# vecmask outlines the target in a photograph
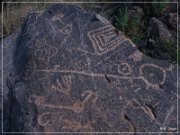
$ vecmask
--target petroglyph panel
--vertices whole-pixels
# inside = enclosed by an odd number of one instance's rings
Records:
[[[115,32],[115,29],[111,26],[106,26],[99,28],[95,30],[88,32],[88,36],[92,42],[93,48],[94,46],[95,52],[99,55],[101,55],[107,53],[109,51],[113,50],[117,47],[121,45],[122,41],[123,42],[127,40],[122,36],[118,36]]]
[[[111,26],[102,22],[103,18],[97,17],[93,14],[82,11],[78,8],[69,4],[58,4],[41,14],[34,14],[24,22],[22,29],[16,39],[11,40],[7,39],[4,47],[3,60],[6,65],[3,65],[3,89],[6,93],[4,96],[3,109],[4,131],[17,132],[45,132],[51,134],[51,132],[107,132],[143,132],[142,135],[146,132],[177,131],[177,115],[176,102],[179,97],[176,93],[177,77],[176,65],[169,64],[168,62],[155,60],[148,57],[139,52],[135,45],[130,42],[123,34]],[[7,43],[14,42],[13,46],[10,45],[6,46]]]

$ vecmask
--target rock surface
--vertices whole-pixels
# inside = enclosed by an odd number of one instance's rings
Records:
[[[172,28],[175,28],[173,29],[177,30],[177,22],[178,22],[177,19],[178,15],[177,17],[177,13],[170,13],[162,17],[162,21],[163,21],[169,26]],[[179,25],[180,24],[178,24],[178,25]]]
[[[169,30],[166,25],[165,25],[158,19],[154,17],[150,19],[149,24],[150,34],[150,38],[156,41],[160,41],[161,43],[165,43],[170,41],[171,40],[173,36],[171,32],[170,30],[169,32]]]
[[[60,4],[56,5],[41,13],[30,13],[21,28],[15,33],[9,37],[5,38],[3,44],[3,93],[3,131],[6,132],[162,132],[177,132],[177,72],[176,66],[166,62],[152,59],[140,53],[134,44],[121,33],[108,23],[105,19],[100,17],[95,14],[85,12],[73,5]]]

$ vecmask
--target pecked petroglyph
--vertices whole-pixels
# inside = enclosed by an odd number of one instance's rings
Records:
[[[77,113],[79,113],[83,111],[84,107],[84,103],[80,101],[77,102],[70,106],[61,105],[47,104],[45,102],[45,98],[43,96],[39,96],[33,95],[28,99],[29,103],[33,103],[37,105],[37,106],[50,108],[53,109],[62,109],[71,110]]]
[[[60,44],[62,44],[66,43],[68,38],[71,36],[72,31],[73,27],[72,29],[72,24],[68,24],[66,25],[60,30],[58,32],[62,33],[67,36],[64,38],[62,43]]]
[[[119,45],[125,41],[127,41],[124,37],[120,36],[119,36],[115,33],[115,29],[108,25],[107,26],[101,27],[92,31],[88,32],[88,36],[91,41],[96,53],[99,55],[105,54],[106,53],[110,51],[115,49],[116,47],[121,46]]]
[[[99,17],[93,13],[88,13],[75,6],[68,4],[53,4],[53,7],[41,13],[30,13],[20,29],[13,37],[4,37],[3,52],[3,91],[4,93],[3,112],[4,117],[3,130],[6,132],[14,132],[18,131],[22,132],[47,132],[48,135],[52,132],[93,132],[92,134],[96,132],[161,132],[161,128],[165,131],[176,132],[177,128],[176,101],[180,98],[176,93],[177,84],[180,80],[176,75],[176,66],[164,61],[151,59],[137,50],[139,49],[126,37],[103,18]],[[15,118],[13,114],[16,114]]]
[[[163,85],[165,81],[166,77],[166,70],[161,67],[157,65],[153,64],[144,64],[140,66],[139,71],[139,76],[130,76],[129,73],[130,75],[133,71],[129,64],[125,63],[123,63],[118,66],[118,72],[123,75],[115,75],[107,73],[106,75],[107,77],[111,77],[115,79],[124,79],[132,81],[133,80],[140,80],[144,81],[144,83],[148,86],[146,87],[151,87],[156,89],[160,89],[159,85]],[[55,73],[67,73],[76,74],[94,77],[103,77],[104,79],[104,74],[100,73],[95,73],[84,71],[67,70],[53,69],[43,69],[41,70],[36,71],[38,72]],[[148,68],[153,68],[154,70],[158,70],[158,72],[162,74],[158,79],[159,80],[155,82],[151,82],[151,78],[153,77],[157,77],[156,73],[154,73],[152,69],[151,74],[148,70]],[[145,68],[148,71],[144,71]],[[147,75],[148,74],[150,75]]]
[[[82,97],[87,97],[83,100],[83,104],[87,103],[90,99],[91,98],[93,99],[91,99],[93,104],[95,104],[97,102],[98,98],[98,94],[89,90],[85,90],[81,95]],[[86,95],[87,95],[88,96],[86,96]]]
[[[77,121],[73,121],[68,119],[65,119],[63,120],[64,124],[62,128],[65,129],[69,129],[73,131],[83,130],[92,131],[93,130],[92,125],[92,123],[95,123],[93,122],[88,122],[84,124],[81,124],[81,123]]]
[[[164,69],[157,65],[153,64],[150,64],[146,63],[148,64],[143,64],[140,68],[140,75],[142,76],[142,80],[149,86],[154,88],[159,89],[159,85],[163,85],[165,81],[166,77],[166,71]],[[161,75],[161,79],[155,82],[152,82],[151,79],[155,77],[157,77],[156,73],[151,70],[143,71],[146,69],[148,69],[148,67],[151,68],[153,68],[153,70],[157,69],[159,72],[159,73],[163,74]]]
[[[59,79],[56,79],[56,84],[52,84],[51,89],[58,91],[68,96],[70,95],[72,88],[72,79],[73,77],[69,75],[65,76],[63,76]]]
[[[122,63],[118,65],[118,72],[123,75],[128,75],[132,73],[132,69],[130,65],[127,63]]]
[[[80,113],[84,110],[87,103],[89,102],[96,103],[96,102],[98,98],[97,94],[89,90],[84,91],[82,94],[81,93],[82,97],[85,97],[84,100],[75,102],[75,103],[69,106],[65,105],[57,105],[45,103],[45,98],[42,96],[31,95],[31,96],[28,100],[29,103],[33,103],[37,105],[37,106],[50,108],[53,109],[62,109],[71,110],[75,112],[76,113]]]
[[[38,60],[42,61],[47,64],[49,63],[50,59],[54,57],[58,52],[58,48],[53,46],[50,46],[49,48],[47,41],[47,40],[45,37],[40,40],[36,39],[35,41],[36,41],[34,45],[34,47],[37,49],[34,51],[34,55]]]

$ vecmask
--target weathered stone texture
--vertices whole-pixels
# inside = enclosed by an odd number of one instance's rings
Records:
[[[117,30],[104,19],[92,13],[88,13],[73,5],[60,4],[52,7],[46,11],[41,13],[30,13],[21,28],[17,31],[15,35],[5,38],[3,43],[4,69],[3,75],[4,81],[3,87],[4,93],[4,118],[4,131],[19,132],[89,132],[150,132],[171,131],[176,132],[177,122],[177,75],[177,67],[166,62],[152,59],[140,53],[135,46],[129,39],[125,38],[121,32]]]

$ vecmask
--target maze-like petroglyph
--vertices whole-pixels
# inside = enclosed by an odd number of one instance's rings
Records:
[[[60,79],[56,79],[56,85],[54,84],[52,84],[51,89],[53,89],[62,93],[68,96],[70,95],[72,88],[72,80],[73,76],[69,75],[64,75],[66,76],[62,76]]]
[[[119,46],[123,42],[127,40],[122,36],[118,36],[115,32],[115,29],[111,26],[105,26],[100,28],[99,28],[95,30],[88,32],[88,36],[92,42],[93,48],[94,46],[95,52],[99,55],[101,55],[108,52],[109,51],[114,49]]]

